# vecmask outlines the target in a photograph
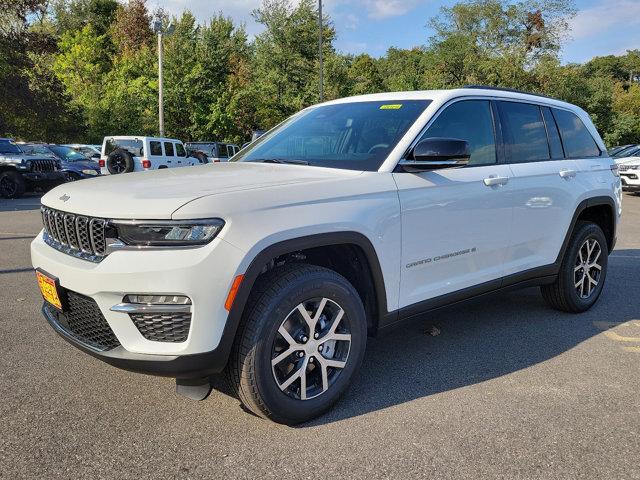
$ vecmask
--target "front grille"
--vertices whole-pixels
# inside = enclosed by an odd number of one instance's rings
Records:
[[[45,241],[52,247],[71,255],[97,262],[103,259],[106,254],[106,235],[107,221],[101,218],[89,217],[60,211],[42,206],[41,211],[45,234]]]
[[[621,171],[626,171],[635,169],[638,166],[634,165],[629,165],[621,164],[619,165],[618,166],[618,170]]]
[[[36,160],[30,160],[31,164],[31,172],[44,173],[53,172],[57,170],[57,164],[56,160],[50,159],[40,159]]]
[[[110,350],[121,345],[107,322],[100,309],[94,300],[88,297],[72,291],[66,290],[66,296],[67,304],[64,313],[60,313],[47,305],[50,313],[54,314],[57,318],[59,326],[67,333],[82,343],[88,346],[101,351]]]
[[[187,340],[190,327],[191,317],[191,313],[177,312],[169,313],[164,312],[160,313],[131,313],[130,316],[135,325],[143,336],[148,340],[162,342],[182,342]]]

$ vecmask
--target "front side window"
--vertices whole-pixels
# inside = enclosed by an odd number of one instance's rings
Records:
[[[184,148],[182,144],[178,143],[175,144],[176,153],[178,157],[185,157],[186,155],[185,149]]]
[[[543,160],[549,160],[550,156],[546,130],[542,118],[540,107],[532,104],[502,101],[498,103],[502,121],[506,160],[510,163],[518,163]]]
[[[163,155],[161,142],[157,141],[151,141],[149,142],[150,148],[150,155],[155,156],[161,156]]]
[[[271,162],[276,163],[295,163],[323,167],[355,170],[376,171],[392,150],[429,104],[430,100],[400,100],[396,101],[372,101],[340,103],[314,107],[295,115],[267,134],[261,137],[234,157],[232,161]]]
[[[428,128],[420,140],[428,138],[453,138],[468,141],[471,155],[469,165],[487,165],[496,163],[496,152],[493,121],[490,102],[486,100],[463,100],[455,103],[447,107]]]
[[[173,145],[171,142],[164,142],[164,144],[165,152],[166,156],[174,156],[174,152]]]
[[[565,152],[568,158],[593,157],[600,156],[601,152],[595,141],[579,117],[573,113],[568,111],[554,108],[553,113],[559,128]]]

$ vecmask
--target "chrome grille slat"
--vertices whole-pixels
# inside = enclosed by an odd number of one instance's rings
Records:
[[[64,253],[87,260],[98,262],[102,260],[106,254],[106,240],[105,236],[108,220],[101,218],[94,218],[56,210],[48,207],[42,207],[41,210],[45,233],[44,238],[45,242],[54,248]]]
[[[64,226],[63,213],[58,211],[54,215],[54,220],[57,233],[58,237],[58,241],[64,245],[68,244],[67,240]]]
[[[78,244],[75,225],[75,215],[71,214],[64,214],[64,223],[65,231],[69,245],[74,248],[78,249]]]

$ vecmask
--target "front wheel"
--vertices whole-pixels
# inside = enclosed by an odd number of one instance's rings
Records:
[[[26,183],[23,177],[18,172],[10,170],[0,173],[0,196],[4,198],[12,199],[21,197],[26,192]]]
[[[556,281],[552,284],[541,287],[542,294],[547,303],[555,309],[572,313],[584,312],[593,306],[600,296],[606,277],[608,261],[608,245],[602,229],[596,224],[591,222],[579,221],[576,226],[566,250]]]
[[[246,307],[227,371],[231,385],[244,405],[255,414],[280,423],[295,424],[315,418],[330,408],[347,388],[364,355],[367,331],[366,319],[363,306],[356,290],[345,278],[333,271],[322,267],[302,264],[293,264],[273,270],[257,281]]]

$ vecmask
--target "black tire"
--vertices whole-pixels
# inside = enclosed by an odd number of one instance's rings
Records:
[[[601,228],[595,223],[580,220],[576,225],[569,242],[562,262],[558,276],[554,283],[540,287],[542,296],[551,307],[558,310],[571,313],[581,313],[592,307],[598,299],[602,291],[606,278],[609,251],[605,236]],[[586,269],[597,278],[597,283],[585,298],[577,289],[582,289],[585,281],[589,283],[588,278],[584,279],[584,268],[580,269],[581,265],[580,258],[584,258],[586,253],[584,249],[587,241],[596,242],[601,253],[598,258],[600,269],[594,268]],[[576,278],[582,278],[583,282],[578,287]],[[593,256],[598,255],[594,249]],[[583,289],[581,293],[587,293]]]
[[[208,163],[208,159],[207,155],[203,152],[199,151],[196,151],[192,153],[192,156],[196,158],[201,164],[205,164]]]
[[[81,179],[81,177],[78,173],[74,172],[67,172],[67,181],[70,182],[77,181]]]
[[[4,198],[14,199],[22,196],[26,190],[26,183],[23,177],[18,172],[10,170],[0,173],[0,196]]]
[[[347,388],[354,374],[361,364],[366,345],[367,327],[364,308],[356,290],[345,278],[333,271],[322,267],[303,264],[290,264],[267,273],[257,281],[247,302],[226,372],[231,387],[246,408],[259,416],[280,423],[293,425],[315,418],[331,408]],[[338,305],[345,313],[339,323],[349,325],[350,342],[344,368],[331,370],[332,383],[327,382],[328,387],[315,397],[304,400],[292,397],[290,393],[283,391],[278,384],[271,362],[274,357],[274,346],[283,338],[278,338],[280,326],[294,313],[299,305],[321,297],[327,300],[327,304]],[[320,359],[310,366],[311,358],[320,354],[303,353],[303,360],[296,357],[301,352],[293,352],[289,358],[294,362],[306,362],[307,368],[300,368],[307,376],[308,368],[312,369],[309,378],[321,376]],[[298,383],[299,392],[303,391],[299,380],[295,380],[291,389]],[[322,337],[315,344],[319,350]],[[309,333],[309,346],[312,341]]]
[[[134,162],[132,154],[128,151],[123,149],[117,149],[110,153],[106,160],[106,167],[110,174],[131,173],[134,169]]]

